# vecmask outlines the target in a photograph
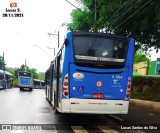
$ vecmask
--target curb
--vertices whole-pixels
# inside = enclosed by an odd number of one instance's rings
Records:
[[[160,112],[160,102],[155,102],[143,100],[134,99],[130,99],[130,106],[140,108],[148,109],[153,111],[157,111]]]

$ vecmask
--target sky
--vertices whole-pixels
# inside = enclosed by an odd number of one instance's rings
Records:
[[[26,60],[26,64],[31,68],[35,68],[39,72],[45,72],[48,68],[51,62],[54,58],[54,49],[49,49],[46,47],[55,48],[58,53],[57,42],[58,42],[57,37],[57,33],[59,30],[60,38],[60,45],[63,45],[64,37],[67,32],[66,26],[60,26],[65,22],[71,18],[70,15],[71,11],[76,8],[74,7],[64,0],[0,0],[0,55],[2,56],[4,51],[4,57],[8,68],[9,67],[19,67],[23,64],[25,64],[25,58]],[[6,12],[6,8],[8,10],[14,9],[16,13],[20,13],[24,15],[23,17],[3,17],[3,13],[14,14],[15,12]],[[152,56],[151,60],[155,60],[155,59],[160,56],[153,51],[151,54]],[[16,2],[18,7],[10,7],[10,4]],[[77,6],[79,5],[73,0],[67,0]],[[49,33],[55,34],[49,37],[48,34]],[[20,12],[16,12],[19,8]]]
[[[50,61],[54,59],[54,49],[49,49],[46,47],[55,48],[58,53],[58,47],[57,49],[58,43],[57,36],[58,30],[60,35],[60,45],[63,45],[64,37],[67,32],[66,26],[60,26],[65,22],[70,19],[70,14],[74,7],[64,0],[0,0],[0,55],[2,56],[4,51],[4,57],[8,68],[9,67],[19,67],[23,64],[25,64],[25,58],[26,60],[26,64],[31,68],[35,68],[39,72],[45,72],[50,65]],[[23,17],[3,17],[4,13],[11,14],[18,13],[23,14]],[[74,0],[67,0],[76,5],[78,4]],[[11,9],[17,12],[6,12]],[[12,7],[15,6],[14,2],[17,2],[17,7]],[[52,33],[53,35],[49,37],[48,33]],[[20,9],[19,13],[17,9]],[[10,6],[11,3],[11,8]]]

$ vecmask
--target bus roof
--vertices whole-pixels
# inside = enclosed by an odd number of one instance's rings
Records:
[[[5,71],[5,74],[9,75],[13,75],[9,72]]]

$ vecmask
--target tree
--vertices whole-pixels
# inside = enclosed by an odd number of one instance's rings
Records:
[[[150,61],[149,58],[146,57],[146,55],[142,54],[137,53],[139,54],[136,53],[134,57],[134,63],[142,62],[145,61],[149,62]]]
[[[14,87],[17,87],[18,85],[18,80],[15,74],[15,71],[18,69],[16,68],[7,68],[7,71],[11,73],[13,76],[13,80],[14,78],[13,83]]]
[[[5,65],[6,65],[4,60],[2,56],[0,56],[0,69],[3,69],[4,71],[5,67],[4,69]]]
[[[33,78],[36,79],[38,79],[38,75],[37,70],[33,68],[28,68],[30,67],[26,66],[23,64],[24,65],[20,65],[22,66],[16,70],[15,73],[15,74],[18,79],[18,71],[25,71],[25,68],[27,72],[31,72],[33,74]]]
[[[124,1],[118,0],[76,0],[83,5],[82,6],[81,10],[84,12],[81,12],[77,9],[73,10],[71,14],[72,18],[72,22],[67,25],[69,30],[76,30],[93,31],[97,31],[114,32],[115,34],[119,34],[125,36],[132,35],[139,44],[142,45],[143,43],[143,48],[146,52],[150,47],[155,47],[156,50],[157,48],[157,53],[160,46],[160,7],[160,2],[157,0],[140,1],[134,0],[122,0]]]

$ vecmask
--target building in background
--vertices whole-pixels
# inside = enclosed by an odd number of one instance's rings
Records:
[[[148,67],[148,62],[146,61],[142,62],[141,62],[134,64],[133,69],[133,71],[140,75],[147,75]]]
[[[156,58],[158,59],[155,61],[150,61],[148,69],[148,75],[159,75],[160,73],[160,58]]]

